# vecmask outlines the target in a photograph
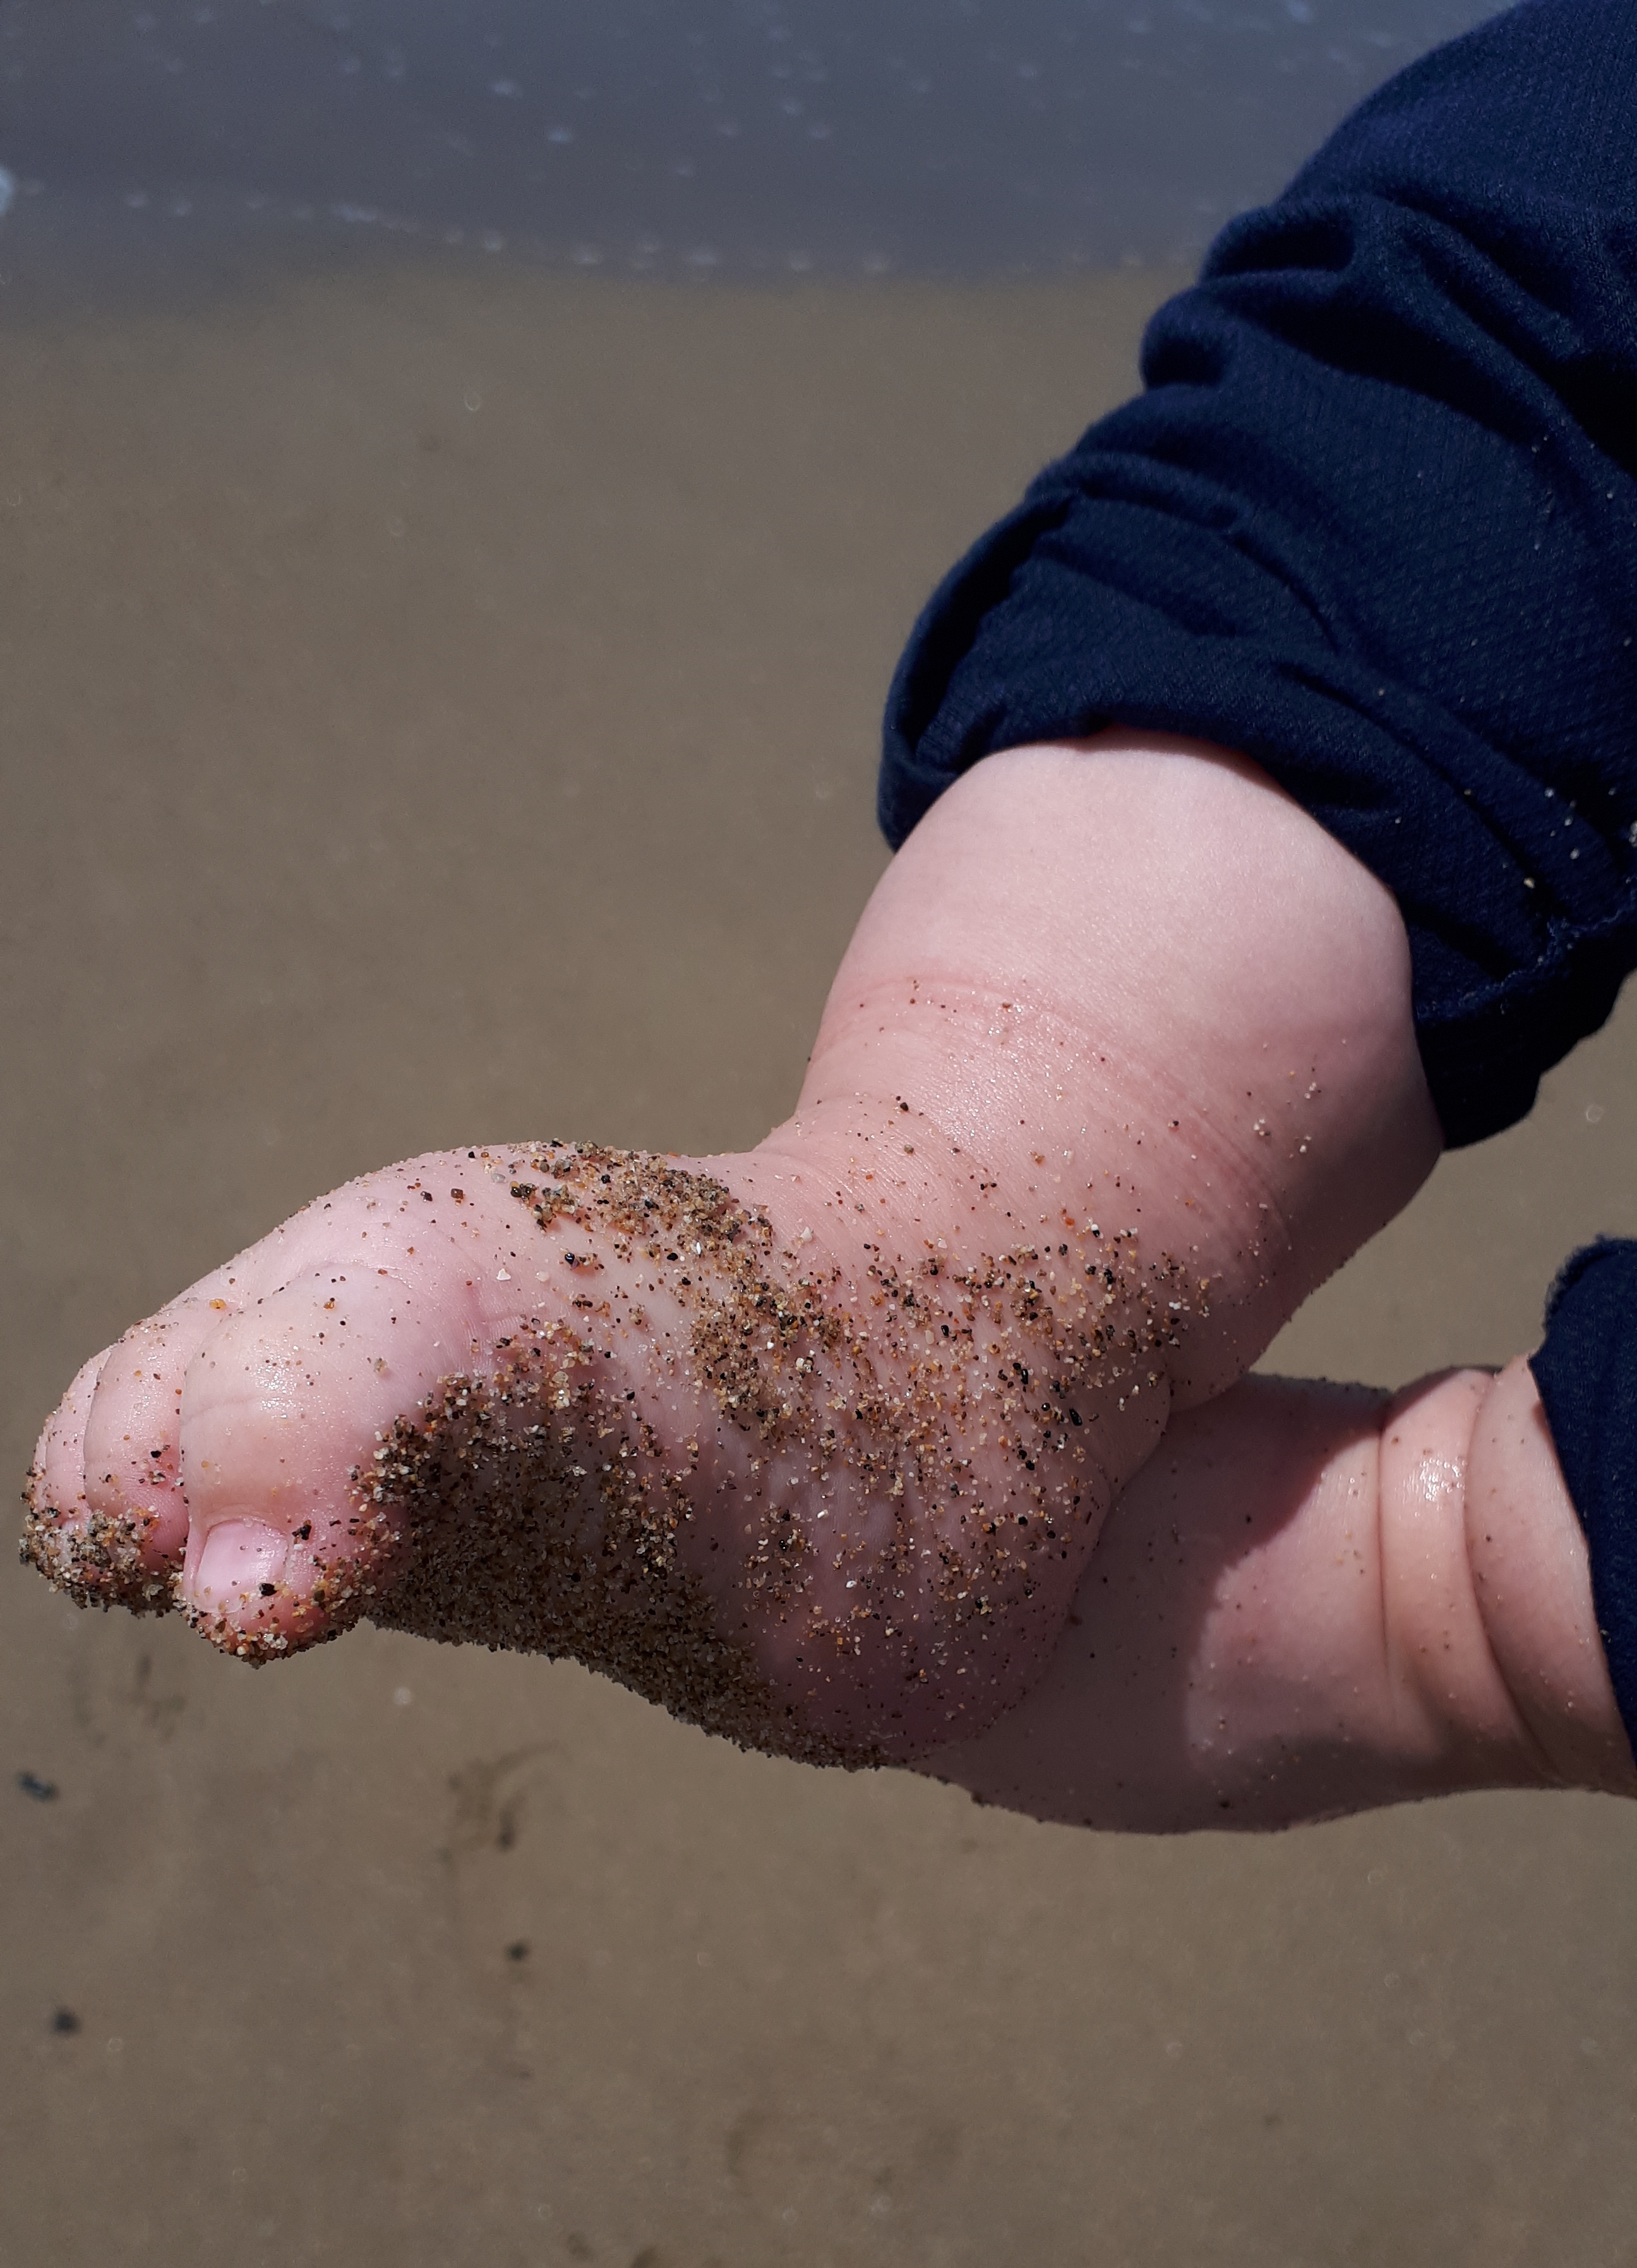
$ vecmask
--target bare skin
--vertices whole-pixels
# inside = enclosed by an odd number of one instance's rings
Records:
[[[1631,1789],[1634,1776],[1598,1650],[1579,1533],[1523,1372],[1434,1384],[1399,1404],[1237,1381],[1303,1296],[1403,1204],[1434,1162],[1440,1138],[1414,1046],[1404,928],[1388,895],[1249,763],[1197,745],[1117,734],[990,759],[929,814],[881,882],[837,976],[795,1116],[741,1157],[660,1160],[520,1143],[411,1160],[321,1199],[85,1367],[46,1431],[31,1481],[29,1556],[85,1602],[184,1609],[218,1646],[264,1660],[369,1618],[446,1637],[575,1653],[712,1730],[815,1761],[911,1763],[1043,1815],[1139,1826],[1267,1823],[1461,1786],[1559,1779]],[[1357,1530],[1353,1555],[1329,1549],[1341,1506]]]
[[[1110,1517],[1054,1656],[1023,1702],[979,1739],[944,1749],[923,1767],[996,1803],[1065,1822],[1146,1830],[1272,1827],[1434,1794],[1493,1786],[1579,1786],[1637,1793],[1637,1773],[1614,1705],[1591,1609],[1585,1550],[1527,1365],[1519,1359],[1498,1375],[1456,1371],[1390,1395],[1370,1389],[1254,1378],[1181,1418]]]

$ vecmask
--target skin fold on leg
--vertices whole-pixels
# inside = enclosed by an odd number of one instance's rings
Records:
[[[640,1157],[551,1142],[498,1145],[410,1161],[335,1191],[175,1302],[82,1372],[44,1435],[31,1480],[26,1551],[84,1602],[184,1610],[213,1641],[250,1660],[274,1659],[367,1617],[445,1638],[574,1654],[715,1732],[821,1762],[905,1761],[982,1737],[1034,1690],[1067,1635],[1110,1510],[1182,1413],[1230,1388],[1306,1293],[1408,1200],[1440,1146],[1413,1041],[1406,939],[1388,894],[1250,763],[1198,745],[1125,733],[991,758],[941,799],[888,870],[837,975],[795,1115],[747,1154],[697,1160]]]
[[[1021,1705],[982,1735],[921,1759],[918,1768],[1002,1806],[1064,1822],[1157,1832],[1278,1827],[1381,1804],[1493,1786],[1582,1786],[1632,1795],[1637,1777],[1597,1638],[1583,1536],[1561,1478],[1528,1364],[1519,1359],[1501,1373],[1446,1373],[1396,1394],[1255,1376],[1178,1419],[1106,1522],[1053,1658]]]

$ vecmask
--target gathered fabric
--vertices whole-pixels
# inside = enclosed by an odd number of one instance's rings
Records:
[[[1542,1072],[1606,1019],[1637,946],[1637,0],[1529,0],[1403,71],[1353,114],[1273,204],[1233,222],[1213,247],[1198,282],[1157,313],[1143,344],[1144,393],[1095,426],[952,571],[918,622],[890,690],[879,788],[881,823],[896,848],[944,788],[991,752],[1123,725],[1191,735],[1253,758],[1394,893],[1410,935],[1419,1046],[1448,1144],[1473,1143],[1527,1114]]]

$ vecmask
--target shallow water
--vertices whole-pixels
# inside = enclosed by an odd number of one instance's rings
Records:
[[[1191,260],[1232,212],[1268,197],[1349,107],[1415,55],[1491,12],[1491,0],[724,0],[684,5],[488,0],[456,10],[431,0],[4,0],[0,8],[0,158],[15,188],[6,253],[20,269],[181,266],[306,232],[403,231],[514,259],[681,274],[1036,272]]]

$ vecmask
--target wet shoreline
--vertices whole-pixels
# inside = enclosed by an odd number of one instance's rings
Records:
[[[302,235],[350,231],[471,248],[532,266],[738,279],[895,274],[961,279],[1191,263],[1232,213],[1269,198],[1353,104],[1393,71],[1491,11],[1492,0],[1022,0],[1006,10],[917,0],[785,0],[652,10],[616,0],[602,10],[500,0],[457,14],[413,0],[358,0],[312,9],[287,0],[213,0],[212,5],[12,0],[0,15],[0,170],[12,192],[0,259],[23,271],[209,267],[224,257],[288,259]]]

